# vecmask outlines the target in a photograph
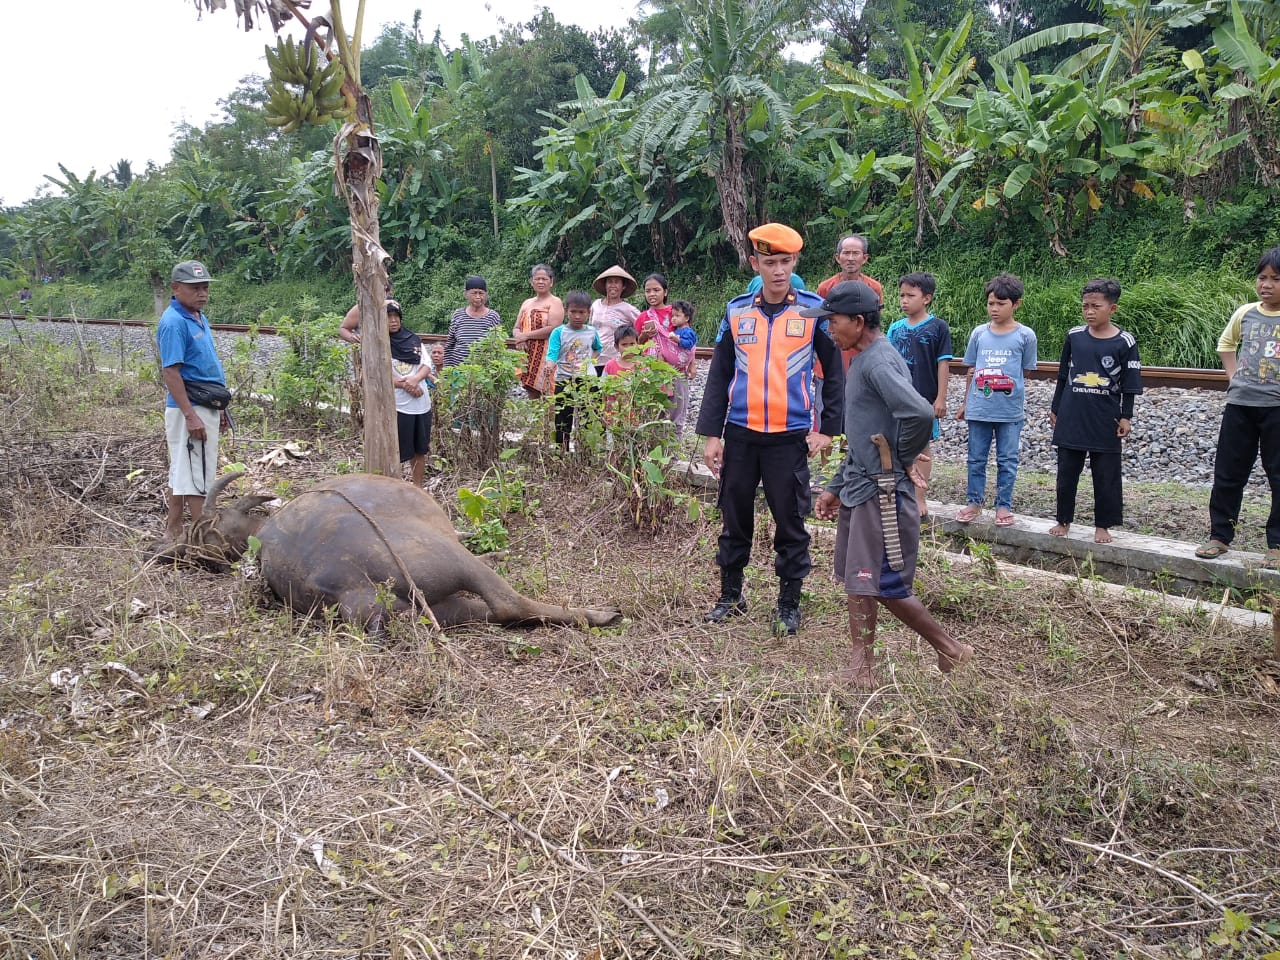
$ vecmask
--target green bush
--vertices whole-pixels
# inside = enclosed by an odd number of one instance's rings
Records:
[[[346,344],[333,335],[342,318],[336,314],[316,314],[315,301],[305,297],[299,304],[301,320],[270,310],[264,313],[264,323],[275,325],[288,346],[279,370],[275,374],[272,390],[278,410],[285,413],[300,412],[318,416],[324,405],[335,409],[346,399],[349,374],[349,356]]]
[[[445,368],[440,376],[433,404],[435,429],[442,442],[437,449],[448,449],[456,462],[486,469],[497,460],[501,453],[504,414],[517,383],[518,373],[525,358],[524,354],[507,348],[500,331],[492,330],[485,337],[473,344],[466,362]]]

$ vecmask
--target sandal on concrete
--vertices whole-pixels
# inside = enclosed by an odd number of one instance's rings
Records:
[[[960,523],[967,524],[977,519],[982,513],[982,508],[978,506],[970,504],[960,509],[957,513],[955,519]]]
[[[1012,527],[1015,523],[1015,515],[1011,512],[997,512],[995,520],[996,525],[1002,527]]]
[[[1211,539],[1203,545],[1195,550],[1195,557],[1203,559],[1218,559],[1229,551],[1228,545],[1216,540]]]

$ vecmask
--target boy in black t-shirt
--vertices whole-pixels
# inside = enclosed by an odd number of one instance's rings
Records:
[[[1065,537],[1074,518],[1077,488],[1087,452],[1093,477],[1095,508],[1095,543],[1109,543],[1112,539],[1109,529],[1122,522],[1123,504],[1121,465],[1121,441],[1130,434],[1135,395],[1142,393],[1140,358],[1134,337],[1112,323],[1121,293],[1120,283],[1112,279],[1093,279],[1083,287],[1082,304],[1085,325],[1071,329],[1064,343],[1050,415],[1054,443],[1058,449],[1056,524],[1049,533]]]

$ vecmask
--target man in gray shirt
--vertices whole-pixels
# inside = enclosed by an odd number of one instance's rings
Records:
[[[807,316],[828,318],[828,334],[840,349],[856,351],[847,371],[844,425],[849,452],[814,507],[819,519],[838,519],[835,553],[835,574],[846,585],[853,651],[848,669],[842,672],[857,688],[874,689],[878,684],[873,653],[878,610],[881,604],[936,649],[939,669],[946,674],[973,656],[973,648],[952,638],[911,591],[919,542],[920,520],[914,493],[914,461],[930,440],[934,415],[932,405],[914,390],[906,363],[881,331],[881,299],[861,281],[845,281],[832,288],[821,306],[801,312]],[[889,465],[885,468],[875,437],[885,444]]]

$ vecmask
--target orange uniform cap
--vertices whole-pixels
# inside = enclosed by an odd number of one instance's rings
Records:
[[[748,235],[756,253],[766,255],[799,253],[803,247],[803,239],[799,233],[787,225],[778,223],[766,223],[750,231]]]

